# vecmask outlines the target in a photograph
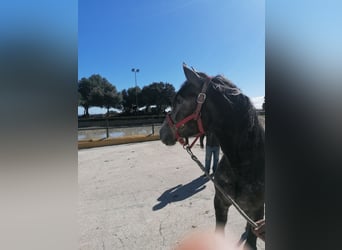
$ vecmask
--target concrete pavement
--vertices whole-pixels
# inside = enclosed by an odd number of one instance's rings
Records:
[[[196,229],[214,229],[215,219],[213,202],[214,192],[213,184],[200,177],[203,174],[179,144],[171,147],[167,147],[159,141],[136,143],[78,150],[79,200],[80,249],[125,249],[129,250],[142,249],[146,250],[165,249],[172,249],[186,233]],[[244,229],[245,222],[232,206],[229,212],[226,234],[237,242]],[[204,151],[196,144],[193,151],[198,158],[204,162]],[[258,239],[258,249],[264,249],[266,244]]]

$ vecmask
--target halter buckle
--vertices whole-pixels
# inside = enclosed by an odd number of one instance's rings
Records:
[[[203,104],[205,102],[206,98],[206,94],[204,93],[199,93],[197,99],[197,103]]]

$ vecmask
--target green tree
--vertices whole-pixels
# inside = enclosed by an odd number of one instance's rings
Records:
[[[116,87],[112,85],[106,85],[105,88],[103,99],[103,104],[104,106],[107,110],[107,115],[109,115],[109,110],[111,107],[116,108],[121,104],[122,100],[121,94],[117,92]]]
[[[88,106],[86,104],[86,102],[80,93],[79,91],[78,93],[78,106],[82,106],[84,109],[84,114],[82,115],[86,115],[86,112],[89,110],[84,107]]]
[[[109,81],[98,74],[94,74],[88,78],[83,78],[79,81],[78,85],[79,97],[79,103],[85,110],[85,116],[89,116],[88,108],[92,106],[105,107],[107,108],[107,115],[109,112],[109,107],[116,107],[120,102],[120,95],[117,91],[115,86],[112,85]]]
[[[141,101],[141,90],[138,86],[136,87],[132,87],[126,90],[127,89],[122,90],[121,94],[122,98],[122,105],[123,105],[126,112],[129,112],[133,110],[135,110],[139,107],[136,107],[136,103],[138,102],[138,106],[141,105],[143,105]]]
[[[92,90],[95,86],[94,83],[89,80],[89,78],[87,78],[83,77],[78,83],[79,101],[79,105],[83,107],[85,111],[85,116],[89,117],[89,113],[88,111],[91,104],[90,98]]]
[[[165,109],[167,106],[171,105],[173,99],[175,95],[175,89],[171,84],[167,83],[159,82],[160,83],[154,82],[149,85],[144,87],[142,90],[142,100],[143,104],[147,106],[147,108],[152,105],[156,105],[157,107],[157,112],[162,113]]]
[[[173,100],[176,94],[176,93],[175,89],[173,85],[169,83],[165,83],[163,87],[162,92],[163,100],[161,104],[162,106],[162,111],[164,111],[167,107],[172,105]]]

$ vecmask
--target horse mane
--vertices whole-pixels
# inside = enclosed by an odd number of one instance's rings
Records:
[[[237,119],[239,133],[235,134],[238,138],[239,157],[244,158],[244,155],[248,152],[253,152],[253,150],[259,148],[263,144],[264,138],[264,131],[259,121],[255,107],[247,96],[243,94],[241,90],[232,82],[221,75],[217,75],[211,80],[214,91],[218,93],[224,97],[221,106],[229,105],[233,114],[233,119]]]
[[[232,110],[246,114],[246,117],[249,122],[248,130],[251,130],[255,126],[257,121],[256,112],[255,108],[249,98],[245,95],[242,92],[236,85],[226,78],[221,75],[216,75],[218,76],[213,77],[211,81],[214,89],[220,93],[221,93],[224,98],[232,108]]]

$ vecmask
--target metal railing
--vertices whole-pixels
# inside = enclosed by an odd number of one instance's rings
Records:
[[[105,137],[103,136],[102,138],[111,138],[110,130],[120,130],[136,129],[150,127],[152,132],[146,135],[154,135],[156,132],[156,127],[160,127],[163,122],[165,118],[165,115],[154,115],[150,116],[137,116],[119,117],[97,118],[78,118],[78,133],[84,131],[88,131],[105,130]],[[258,116],[264,116],[265,112],[262,110],[257,110]]]
[[[79,140],[88,139],[92,139],[97,138],[104,139],[112,137],[119,137],[131,135],[139,135],[144,134],[147,136],[155,135],[159,130],[161,123],[156,124],[152,123],[154,124],[142,124],[138,126],[98,126],[90,127],[78,128],[78,134]],[[80,136],[85,138],[80,139]]]

